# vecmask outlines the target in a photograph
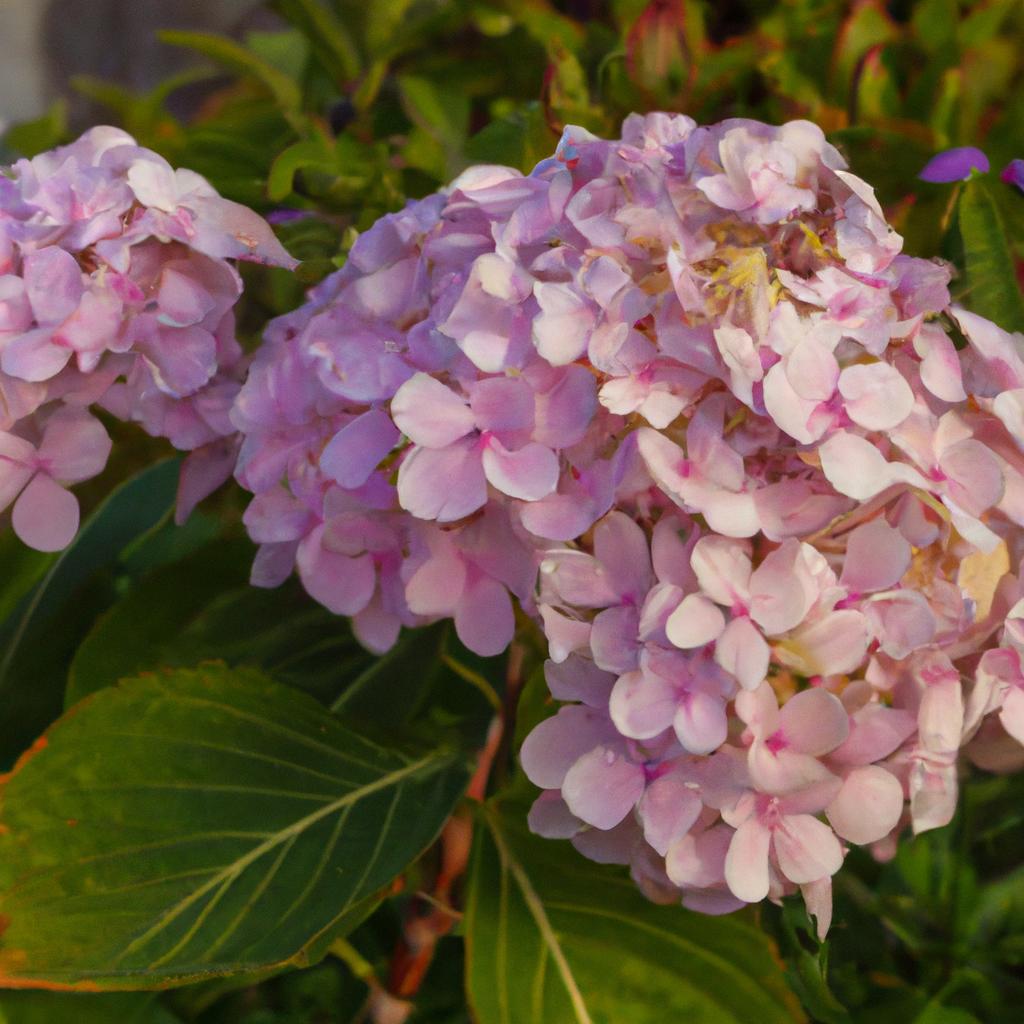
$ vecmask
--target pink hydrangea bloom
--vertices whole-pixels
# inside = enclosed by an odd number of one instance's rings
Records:
[[[291,267],[292,261],[259,215],[219,196],[201,176],[171,166],[119,129],[98,126],[68,146],[17,163],[0,177],[0,512],[13,502],[12,525],[23,541],[42,550],[59,550],[72,541],[78,526],[78,500],[60,487],[96,476],[105,466],[111,443],[101,423],[85,410],[93,404],[123,419],[140,422],[150,434],[167,437],[175,447],[192,452],[185,464],[180,495],[182,514],[230,475],[236,450],[228,414],[244,363],[234,333],[233,308],[241,292],[241,281],[228,259],[239,258]]]
[[[906,823],[918,831],[948,822],[955,805],[959,748],[997,729],[1024,739],[1024,612],[1005,618],[1020,596],[1014,568],[1024,555],[1024,340],[950,304],[947,266],[907,257],[873,194],[814,125],[732,121],[702,129],[682,115],[631,116],[614,142],[570,127],[555,155],[526,176],[502,167],[473,167],[444,191],[384,218],[358,239],[344,268],[312,291],[308,305],[272,324],[230,414],[243,439],[236,477],[256,495],[246,521],[261,547],[253,582],[275,584],[295,565],[313,596],[352,617],[357,634],[374,650],[386,649],[401,627],[452,616],[461,639],[481,654],[501,650],[514,634],[513,601],[537,621],[548,639],[547,683],[563,709],[533,730],[520,753],[526,774],[543,790],[529,817],[535,832],[571,840],[588,857],[627,864],[650,897],[716,913],[800,890],[824,934],[831,916],[831,880],[851,843],[886,852]]]

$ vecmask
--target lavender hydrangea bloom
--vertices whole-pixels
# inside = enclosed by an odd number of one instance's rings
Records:
[[[94,404],[190,452],[182,475],[181,514],[230,475],[236,450],[228,414],[244,364],[234,334],[233,308],[241,292],[240,279],[228,259],[240,258],[287,267],[296,265],[258,214],[221,197],[199,174],[173,168],[119,129],[98,126],[68,146],[14,164],[0,182],[0,512],[13,502],[12,525],[21,540],[42,550],[57,550],[69,544],[78,526],[78,501],[59,486],[91,478],[102,470],[111,446],[105,430],[86,408]]]

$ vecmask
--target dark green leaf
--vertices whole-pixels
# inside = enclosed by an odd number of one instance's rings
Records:
[[[161,30],[158,37],[167,44],[191,49],[213,60],[234,72],[251,78],[261,84],[274,98],[283,112],[294,119],[300,109],[302,98],[298,84],[276,67],[229,38],[205,33],[171,30]]]
[[[569,844],[536,838],[526,832],[524,808],[493,802],[484,809],[476,841],[468,892],[465,928],[468,949],[467,988],[478,1024],[530,1024],[549,1021],[567,1024],[663,1024],[672,1021],[745,1024],[800,1021],[804,1019],[786,987],[769,941],[747,922],[731,918],[712,918],[647,902],[627,876],[584,860]]]
[[[964,184],[958,204],[958,225],[963,245],[967,285],[966,305],[1009,331],[1024,331],[1024,297],[1019,286],[1003,220],[986,179],[976,177]]]
[[[116,1024],[175,1024],[179,1019],[158,1003],[155,995],[147,993],[111,993],[99,994],[14,991],[0,992],[0,1024]]]
[[[301,30],[329,74],[342,84],[349,82],[358,77],[361,67],[361,60],[354,43],[342,22],[334,13],[317,0],[275,0],[275,6],[287,20]]]
[[[5,728],[0,736],[0,763],[8,763],[59,713],[63,697],[66,670],[74,645],[100,608],[80,599],[82,587],[99,571],[114,564],[125,546],[160,523],[173,509],[178,477],[178,460],[174,459],[155,464],[116,488],[84,524],[74,542],[53,561],[39,583],[25,595],[12,614],[0,626],[0,701],[4,705]]]
[[[115,989],[157,988],[212,976],[316,959],[339,931],[364,917],[379,891],[433,840],[467,782],[467,767],[451,748],[409,752],[383,747],[347,729],[313,701],[250,670],[210,667],[135,678],[91,696],[58,721],[7,778],[0,793],[0,916],[6,927],[0,939],[0,985]]]
[[[373,660],[356,643],[346,622],[307,598],[296,580],[274,591],[251,588],[247,582],[252,551],[248,542],[215,544],[176,564],[161,569],[144,578],[99,620],[77,651],[69,672],[67,704],[140,671],[168,667],[191,667],[210,659],[263,668],[277,680],[302,688],[321,699],[330,701]]]

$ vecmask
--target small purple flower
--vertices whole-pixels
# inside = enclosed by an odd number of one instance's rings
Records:
[[[985,173],[989,172],[990,166],[988,158],[982,151],[974,147],[957,147],[939,153],[927,163],[918,176],[922,180],[934,183],[946,183],[967,180],[975,170]]]
[[[1000,177],[1003,182],[1015,186],[1024,192],[1024,159],[1020,158],[1016,158],[1009,163],[1002,171]]]

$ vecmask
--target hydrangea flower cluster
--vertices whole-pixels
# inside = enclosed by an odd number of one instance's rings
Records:
[[[79,523],[78,499],[65,487],[101,473],[111,449],[109,434],[89,406],[97,406],[191,453],[184,466],[180,498],[183,512],[230,475],[237,450],[228,413],[238,388],[244,360],[234,334],[233,310],[242,286],[230,259],[247,259],[288,267],[295,265],[263,220],[249,209],[222,198],[199,174],[173,168],[120,129],[97,126],[70,145],[20,162],[0,173],[0,514],[10,506],[13,529],[26,544],[46,552],[62,549],[73,539]]]
[[[684,115],[630,116],[619,140],[602,141],[575,127],[530,175],[494,165],[471,168],[445,190],[384,218],[357,239],[345,267],[315,288],[305,306],[272,322],[240,388],[238,355],[226,344],[199,360],[178,283],[150,290],[111,352],[104,405],[200,452],[220,446],[195,477],[212,484],[237,447],[236,478],[254,494],[244,521],[258,547],[252,582],[274,587],[296,570],[311,596],[352,623],[365,646],[384,652],[401,630],[451,616],[462,642],[484,656],[501,652],[514,637],[516,605],[545,632],[549,691],[564,706],[530,733],[520,754],[526,775],[543,790],[529,816],[536,833],[569,839],[587,857],[626,864],[647,895],[716,914],[801,890],[823,935],[831,917],[831,880],[851,844],[888,857],[907,824],[918,832],[947,823],[955,810],[960,752],[985,769],[1024,767],[1024,603],[1019,569],[1024,543],[1024,339],[950,303],[948,266],[908,257],[873,194],[812,123],[775,127],[741,119],[701,128]],[[141,252],[178,246],[184,260],[253,255],[284,262],[260,236],[229,251],[206,251],[205,206],[187,206],[191,249],[175,231],[177,195],[195,203],[192,177],[139,196],[141,213]],[[64,362],[54,374],[75,372],[52,430],[0,499],[47,476],[73,480],[45,446],[61,449],[85,369]],[[66,347],[77,337],[36,314],[33,341],[0,340],[5,380],[36,386],[7,367],[7,352]],[[11,288],[35,309],[24,256]],[[170,422],[217,424],[185,443]]]
[[[483,655],[502,651],[514,634],[513,602],[542,625],[549,645],[548,686],[563,708],[532,731],[521,752],[525,772],[543,791],[529,817],[535,832],[570,839],[587,857],[626,863],[649,896],[716,913],[801,889],[824,934],[831,914],[831,879],[853,843],[886,857],[907,821],[918,831],[947,823],[955,808],[959,751],[969,741],[980,763],[1020,764],[1003,739],[1024,740],[1024,607],[1013,570],[1024,552],[1024,340],[950,304],[948,266],[907,257],[874,196],[812,123],[773,127],[741,119],[701,128],[685,116],[630,116],[618,141],[603,141],[570,127],[555,154],[527,176],[500,166],[473,167],[441,193],[384,218],[357,240],[345,267],[314,290],[307,306],[272,323],[230,415],[243,438],[236,477],[255,494],[245,520],[259,547],[252,580],[274,586],[295,568],[315,599],[347,616],[370,649],[386,650],[401,628],[451,616],[462,641]]]

